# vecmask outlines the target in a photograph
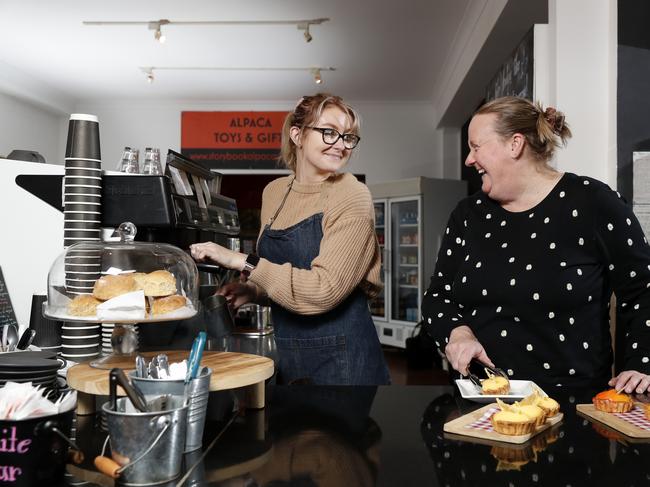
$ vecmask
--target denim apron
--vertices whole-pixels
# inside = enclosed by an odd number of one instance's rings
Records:
[[[366,295],[358,286],[349,296],[330,311],[317,315],[300,315],[271,302],[272,316],[279,359],[277,383],[288,383],[301,379],[308,379],[316,385],[370,385],[390,383],[388,372],[369,309]],[[323,236],[322,227],[323,212],[315,214],[287,228],[279,230],[270,228],[282,209],[293,184],[292,180],[278,209],[264,229],[258,241],[258,255],[276,264],[290,262],[293,267],[311,270],[311,262],[319,253],[321,240]],[[332,182],[326,181],[320,196],[319,207],[323,207],[326,191]]]

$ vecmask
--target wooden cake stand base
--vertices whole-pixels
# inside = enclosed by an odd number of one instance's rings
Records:
[[[212,368],[212,373],[209,390],[215,391],[244,388],[245,402],[246,407],[256,409],[265,408],[265,380],[271,377],[274,372],[274,363],[272,359],[256,355],[230,352],[223,352],[205,351],[202,357],[201,366]],[[95,414],[95,395],[109,395],[109,370],[94,368],[87,363],[81,363],[70,368],[67,373],[67,381],[69,386],[78,391],[78,398],[77,415]],[[175,350],[160,352],[140,352],[143,357],[148,360],[162,352],[167,355],[170,363],[179,362],[188,358],[189,350]],[[133,357],[125,357],[124,362],[117,363],[115,367],[121,368],[126,372],[136,369]]]

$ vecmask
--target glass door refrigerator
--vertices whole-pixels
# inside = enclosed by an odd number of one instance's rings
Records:
[[[386,257],[388,254],[386,248],[386,235],[390,235],[390,223],[385,217],[388,213],[387,204],[388,200],[382,199],[380,200],[374,200],[375,224],[375,228],[378,242],[381,254],[381,263],[380,274],[381,280],[384,286],[380,294],[370,302],[371,313],[375,319],[384,321],[388,318],[386,312],[387,308],[386,304],[388,287],[386,285],[386,265],[387,267]]]
[[[383,292],[370,303],[377,332],[382,344],[405,348],[405,339],[410,337],[421,316],[420,309],[423,292],[428,285],[449,215],[458,202],[466,196],[466,182],[419,177],[404,180],[368,185],[374,199],[376,232],[382,254],[382,275],[384,286]]]

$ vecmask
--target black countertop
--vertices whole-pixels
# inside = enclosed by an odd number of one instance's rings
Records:
[[[484,486],[650,486],[650,442],[636,442],[577,415],[575,404],[589,403],[595,392],[560,389],[545,391],[560,402],[564,417],[562,422],[520,446],[501,443],[483,444],[451,439],[442,432],[444,423],[481,406],[458,398],[456,389],[449,386],[394,386],[364,387],[270,386],[267,395],[267,409],[260,411],[245,411],[229,418],[223,411],[223,397],[211,401],[203,448],[186,459],[186,474],[167,485],[182,486],[273,487],[296,486]],[[99,418],[87,417],[79,421],[78,438],[88,457],[96,455],[105,435],[99,429]],[[113,485],[107,479],[94,478],[92,466],[74,470],[78,478],[67,477],[68,484],[82,485],[77,479],[94,480],[102,485]]]

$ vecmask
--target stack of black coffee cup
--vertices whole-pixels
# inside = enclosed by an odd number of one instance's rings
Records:
[[[66,248],[82,242],[101,242],[101,190],[102,176],[98,118],[93,115],[73,113],[70,117],[65,157],[64,200],[64,244]],[[101,250],[81,247],[69,249],[65,259],[66,289],[71,295],[88,294],[92,293],[95,281],[101,276]],[[66,322],[63,327],[66,331],[62,338],[62,357],[78,362],[91,359],[98,356],[100,350],[99,325],[91,327],[84,323]]]

